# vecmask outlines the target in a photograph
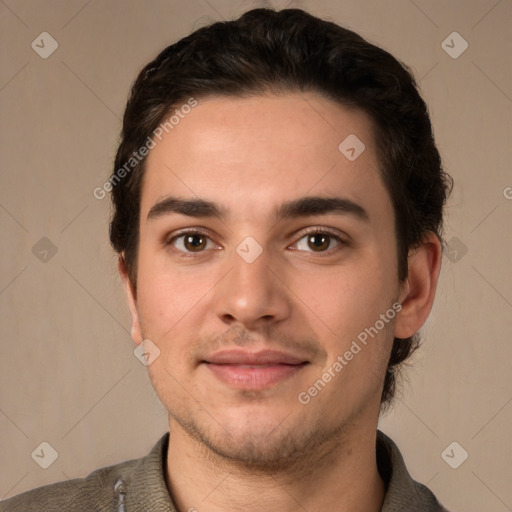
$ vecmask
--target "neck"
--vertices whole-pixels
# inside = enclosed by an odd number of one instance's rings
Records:
[[[224,512],[239,510],[254,512],[264,510],[270,512],[294,512],[298,510],[317,511],[329,510],[359,512],[380,512],[385,494],[385,485],[378,472],[376,460],[376,424],[365,428],[360,424],[342,433],[327,446],[290,467],[277,470],[250,467],[220,458],[187,433],[174,421],[170,419],[170,435],[167,459],[167,484],[179,512],[197,511]]]

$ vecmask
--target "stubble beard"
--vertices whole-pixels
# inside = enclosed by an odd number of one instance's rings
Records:
[[[293,411],[283,422],[276,427],[269,426],[251,431],[249,426],[236,432],[230,432],[212,419],[208,424],[201,424],[192,414],[169,410],[170,423],[175,422],[195,443],[203,457],[215,466],[223,466],[227,469],[253,473],[292,475],[296,478],[302,475],[307,476],[313,467],[328,463],[329,457],[333,457],[336,448],[350,438],[347,427],[350,421],[331,425],[319,418],[296,421],[295,428],[290,425],[290,419],[301,412]]]

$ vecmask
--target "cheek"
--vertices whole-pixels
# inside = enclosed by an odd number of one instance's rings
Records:
[[[188,378],[192,365],[188,364],[197,342],[198,331],[201,327],[207,309],[209,284],[198,275],[187,275],[179,271],[162,270],[155,264],[140,272],[140,287],[138,291],[139,315],[143,337],[152,341],[160,350],[159,357],[146,369],[159,395],[170,402],[172,395],[172,390],[176,390],[176,381],[183,382]]]
[[[372,266],[366,264],[360,268],[352,267],[334,272],[329,276],[316,281],[317,286],[302,284],[302,289],[309,292],[309,299],[304,301],[308,306],[304,310],[310,324],[314,326],[318,337],[328,354],[328,358],[324,367],[318,369],[318,378],[332,380],[333,384],[323,398],[338,403],[337,397],[343,396],[343,403],[333,406],[338,413],[345,408],[357,407],[359,403],[378,399],[393,339],[393,326],[396,313],[392,306],[395,298],[394,291],[396,284],[392,278],[392,273],[386,273],[381,265]]]
[[[335,339],[342,346],[349,340],[355,338],[364,329],[374,325],[377,320],[390,308],[394,300],[397,286],[393,271],[386,270],[387,266],[374,258],[373,263],[362,257],[359,263],[353,265],[341,266],[335,269],[331,268],[321,272],[302,270],[295,275],[291,282],[290,288],[299,300],[297,304],[308,318],[311,325],[318,325],[329,339]]]
[[[197,322],[197,316],[208,300],[209,292],[214,286],[215,280],[212,272],[207,272],[206,267],[202,270],[191,266],[178,269],[169,265],[164,255],[150,258],[142,254],[139,261],[138,284],[137,296],[139,316],[144,336],[162,342],[164,338],[169,337],[178,340],[179,338],[173,336],[173,332],[182,332],[184,326],[190,329],[190,321]]]

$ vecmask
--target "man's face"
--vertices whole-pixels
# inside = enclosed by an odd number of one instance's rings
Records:
[[[220,97],[202,101],[149,152],[142,191],[136,296],[131,307],[136,308],[134,338],[137,343],[146,338],[159,347],[160,355],[148,368],[155,390],[170,414],[170,420],[218,454],[234,460],[270,465],[317,449],[336,434],[377,420],[383,381],[394,335],[394,319],[381,320],[399,296],[393,205],[381,178],[371,123],[365,115],[310,93],[237,99]],[[364,143],[366,149],[354,160],[360,146],[338,147],[351,133]],[[367,333],[367,345],[360,342],[362,331]],[[353,358],[344,355],[352,348]]]

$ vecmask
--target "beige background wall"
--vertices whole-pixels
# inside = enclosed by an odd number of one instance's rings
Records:
[[[143,365],[134,357],[127,310],[107,237],[109,200],[96,200],[91,193],[109,174],[127,91],[138,70],[162,48],[207,22],[236,16],[259,2],[205,1],[4,0],[0,2],[0,87],[1,129],[0,214],[1,249],[0,254],[0,497],[5,498],[44,483],[85,475],[94,468],[144,454],[167,428],[164,410],[152,390]],[[429,485],[445,504],[454,511],[502,512],[512,509],[512,381],[510,377],[512,300],[511,245],[512,187],[511,154],[512,112],[512,4],[511,0],[427,1],[312,0],[292,3],[358,31],[412,66],[431,109],[437,140],[447,168],[457,183],[449,204],[446,234],[453,252],[445,259],[436,307],[425,329],[425,343],[408,375],[410,379],[395,407],[381,422],[381,428],[397,441],[415,478]],[[58,452],[58,459],[45,471],[30,456],[44,440]],[[440,455],[455,440],[470,456],[458,469],[452,469]],[[470,44],[458,58],[452,58],[440,45],[455,30]],[[45,60],[30,45],[44,31],[58,42],[58,49]],[[460,51],[462,40],[447,40],[453,51]],[[456,447],[451,458],[457,461],[462,452]],[[274,7],[285,7],[289,2],[275,0]]]

